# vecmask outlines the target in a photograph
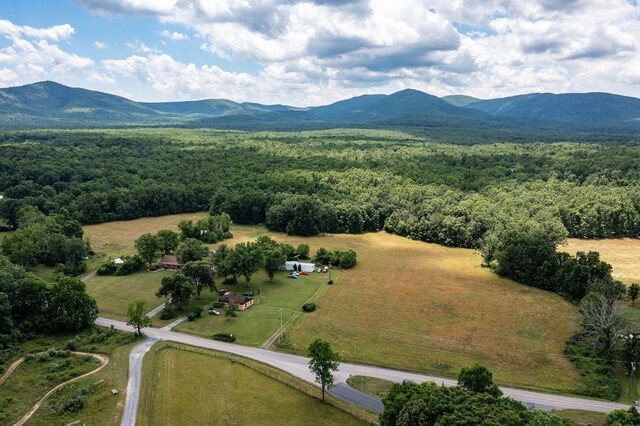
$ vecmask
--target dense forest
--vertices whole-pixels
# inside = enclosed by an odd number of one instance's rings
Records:
[[[0,205],[7,227],[16,227],[20,208],[30,204],[46,214],[61,212],[83,224],[210,209],[215,215],[226,211],[236,223],[266,223],[269,228],[304,235],[326,232],[362,232],[382,229],[415,239],[453,246],[477,248],[490,242],[492,233],[507,228],[541,228],[557,242],[568,236],[593,238],[629,236],[640,236],[639,146],[630,143],[614,145],[565,143],[499,144],[464,146],[432,142],[427,139],[397,132],[362,130],[274,133],[255,133],[202,130],[111,130],[107,131],[56,131],[6,132],[0,136],[0,191],[4,197]]]

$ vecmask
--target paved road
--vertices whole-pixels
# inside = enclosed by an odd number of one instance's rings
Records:
[[[165,304],[164,303],[159,306],[155,308],[146,314],[149,318],[152,318],[165,308]]]
[[[384,408],[382,402],[378,399],[366,393],[360,391],[344,383],[338,383],[328,390],[330,393],[342,399],[370,410],[378,414],[383,412]]]
[[[308,368],[308,358],[300,356],[274,352],[258,348],[226,343],[179,333],[164,329],[147,328],[143,331],[150,338],[158,340],[168,340],[176,342],[235,354],[259,361],[283,370],[296,377],[310,383],[314,383],[314,378]],[[345,363],[341,363],[339,369],[334,376],[337,391],[340,397],[357,402],[359,397],[355,392],[349,391],[350,387],[343,385],[350,376],[361,375],[380,378],[396,382],[407,380],[418,382],[431,381],[448,386],[456,386],[456,380],[376,367]],[[555,395],[502,387],[504,394],[529,406],[547,409],[579,409],[606,413],[612,410],[629,406],[616,403]],[[112,324],[116,329],[132,332],[133,328],[120,321],[103,318],[98,318],[97,325],[108,327]],[[129,392],[126,403],[129,404]]]
[[[142,372],[142,363],[145,353],[159,340],[153,337],[149,337],[141,343],[133,348],[130,354],[129,361],[129,376],[126,394],[126,400],[121,423],[121,426],[130,426],[135,425],[140,392]],[[120,323],[125,325],[123,329],[120,325],[115,326],[121,330],[126,328],[126,331],[133,331],[132,327],[128,326],[124,323]],[[99,319],[97,323],[101,325]]]

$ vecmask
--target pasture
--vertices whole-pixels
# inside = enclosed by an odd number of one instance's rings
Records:
[[[177,424],[200,425],[222,424],[299,425],[358,425],[366,424],[355,417],[283,383],[237,362],[204,354],[168,348],[157,351],[157,346],[145,356],[143,375],[143,392],[138,410],[138,425],[173,425]]]
[[[565,245],[559,247],[559,250],[565,251],[573,255],[578,251],[588,252],[589,251],[596,251],[600,253],[601,260],[608,262],[613,266],[613,277],[627,284],[635,282],[640,283],[640,250],[640,240],[627,238],[621,239],[612,239],[592,240],[576,239],[570,238]]]
[[[160,271],[151,273],[146,271],[142,271],[124,276],[95,276],[86,281],[87,293],[97,300],[99,311],[99,315],[105,317],[118,320],[127,320],[127,312],[128,304],[135,300],[143,300],[147,302],[147,309],[150,311],[163,303],[166,299],[156,297],[155,294],[159,289],[162,278],[173,274],[173,272]]]
[[[319,338],[329,341],[344,360],[451,376],[455,376],[461,367],[481,362],[491,369],[497,382],[504,384],[557,391],[569,391],[578,379],[578,373],[563,354],[565,340],[578,328],[579,316],[576,307],[555,294],[524,286],[499,277],[480,265],[480,256],[472,250],[446,247],[411,240],[382,232],[353,235],[333,234],[310,237],[302,237],[270,232],[261,226],[232,226],[233,239],[223,241],[229,245],[252,240],[261,235],[268,235],[280,242],[310,244],[312,254],[321,246],[330,249],[354,249],[359,256],[356,268],[344,272],[334,286],[328,286],[317,302],[320,308],[314,313],[302,315],[286,330],[294,353],[304,353],[312,340]],[[113,224],[93,225],[94,245],[105,248],[105,243],[95,236],[102,235],[121,247],[126,247],[126,242],[120,242],[112,235],[121,235],[124,241],[127,232],[115,229]],[[184,215],[134,220],[146,232],[155,232],[178,222]],[[193,323],[181,325],[182,329],[197,334],[209,333],[208,322],[224,322],[223,318],[201,318]],[[249,337],[247,343],[258,344],[267,331]],[[259,316],[260,308],[252,307],[239,315],[248,314]],[[270,321],[280,322],[275,308]],[[151,298],[157,289],[153,286],[148,290]],[[130,226],[132,222],[120,222],[118,226]],[[128,236],[131,248],[135,238]],[[99,230],[101,226],[108,227],[111,231]],[[126,310],[127,303],[117,302]],[[154,221],[155,227],[143,222]]]

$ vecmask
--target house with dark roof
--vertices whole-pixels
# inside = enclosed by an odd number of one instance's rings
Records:
[[[251,306],[254,302],[253,298],[236,294],[230,292],[226,292],[221,296],[219,298],[219,303],[227,305],[233,304],[237,305],[237,310],[242,311],[246,309]]]
[[[175,270],[180,269],[183,265],[177,260],[176,256],[170,255],[165,255],[159,263],[158,266],[161,268]]]

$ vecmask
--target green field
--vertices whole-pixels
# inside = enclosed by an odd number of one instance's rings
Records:
[[[145,358],[143,374],[143,392],[138,409],[138,425],[217,425],[225,423],[255,425],[357,425],[366,423],[330,405],[239,363],[199,353],[188,352],[171,348],[158,351],[152,349]]]
[[[150,272],[143,271],[124,276],[95,276],[87,281],[87,292],[97,300],[99,311],[99,315],[107,318],[119,320],[127,320],[127,310],[128,304],[135,300],[143,300],[147,302],[147,307],[149,311],[163,303],[165,299],[156,297],[155,293],[159,290],[161,281],[163,277],[169,276],[174,273],[162,271],[150,273]]]
[[[279,308],[282,308],[283,325],[305,315],[301,310],[302,305],[311,298],[315,298],[330,287],[326,284],[328,275],[315,273],[307,276],[301,276],[297,279],[289,279],[286,272],[277,273],[273,282],[269,281],[265,272],[261,271],[254,276],[251,281],[251,287],[247,288],[242,279],[237,285],[225,286],[229,291],[240,294],[247,291],[255,291],[254,305],[245,310],[238,313],[238,317],[234,318],[224,317],[224,309],[217,309],[221,314],[220,316],[208,315],[204,311],[202,317],[192,322],[184,321],[176,327],[177,331],[208,337],[215,333],[222,332],[235,334],[238,343],[255,346],[261,345],[271,336],[279,330],[280,324]],[[258,287],[262,287],[262,294],[258,295]],[[333,274],[336,280],[339,274]]]
[[[354,388],[371,395],[379,399],[383,399],[388,393],[390,388],[393,384],[393,382],[386,380],[372,377],[362,376],[353,376],[348,378],[347,384]]]
[[[312,339],[322,338],[332,343],[343,360],[393,367],[450,376],[455,376],[460,368],[479,362],[491,368],[498,383],[533,388],[569,392],[579,379],[578,373],[563,354],[565,341],[578,328],[579,316],[576,307],[555,294],[521,285],[497,276],[488,269],[480,267],[481,257],[472,250],[446,247],[414,241],[382,232],[352,235],[330,234],[313,237],[299,237],[271,232],[260,226],[232,226],[234,238],[223,242],[230,245],[268,235],[281,243],[310,244],[312,254],[320,246],[330,249],[354,249],[358,255],[358,264],[354,269],[345,271],[334,286],[328,286],[317,301],[319,308],[316,312],[304,315],[287,330],[294,353],[304,353]],[[223,317],[205,317],[179,326],[180,330],[208,336],[216,330],[228,330],[238,335],[241,342],[258,345],[279,327],[278,309],[280,304],[296,298],[297,310],[308,294],[295,293],[269,294],[270,290],[291,289],[309,277],[304,277],[276,288],[264,284],[264,309],[259,304],[241,313],[237,319],[228,321]],[[147,297],[154,301],[155,283],[136,298],[126,294],[124,286],[97,303],[115,304],[120,317],[126,312],[127,300]],[[144,219],[137,220],[136,225],[152,233],[171,223],[176,223],[181,215],[149,219],[159,228],[146,224]],[[93,225],[93,233],[115,241],[112,235],[130,235],[112,224]],[[252,329],[240,328],[244,314]],[[129,236],[119,245],[134,244]],[[104,245],[100,239],[94,239],[95,245]],[[129,226],[130,222],[120,222],[118,226]],[[87,284],[90,292],[93,279]],[[240,282],[238,292],[244,289]]]

